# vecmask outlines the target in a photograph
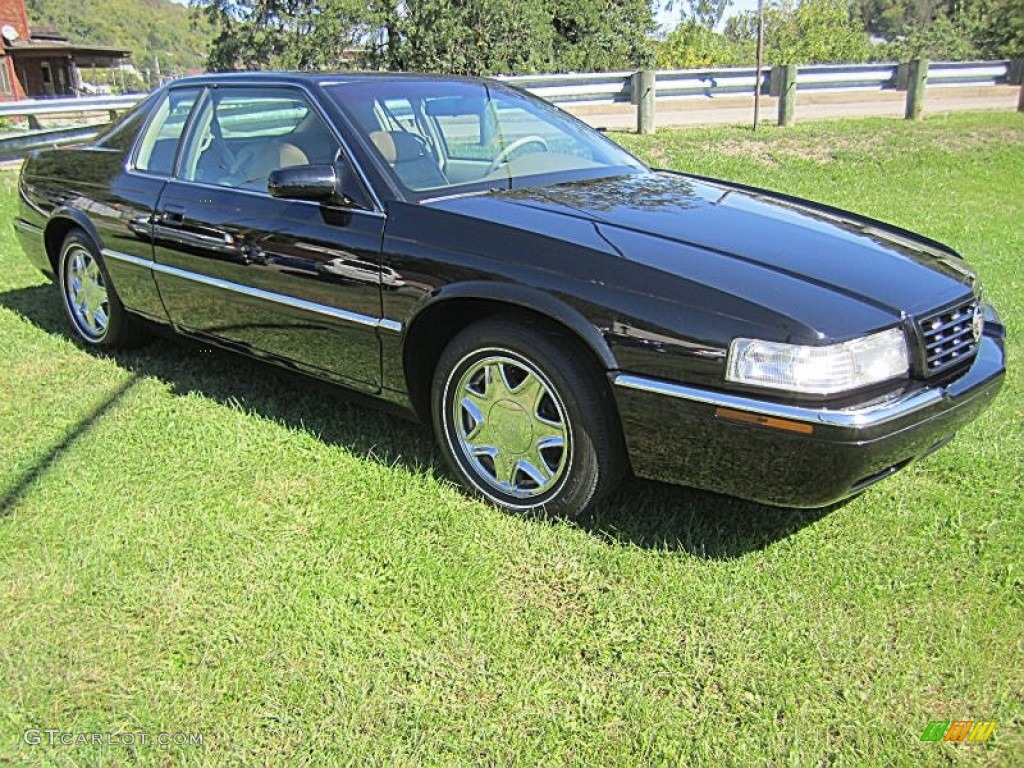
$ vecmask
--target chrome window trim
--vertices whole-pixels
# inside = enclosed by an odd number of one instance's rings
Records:
[[[101,251],[104,257],[182,279],[272,302],[285,306],[322,315],[353,324],[400,333],[403,328],[402,323],[385,318],[376,318],[345,310],[280,294],[185,270],[106,248]]]
[[[419,204],[424,205],[437,202],[454,199],[485,195],[489,194],[495,190],[492,189],[477,190],[455,193],[426,198],[419,200]]]
[[[900,396],[888,401],[862,408],[843,410],[781,404],[628,374],[619,374],[613,379],[616,386],[714,406],[744,411],[779,418],[844,428],[869,428],[906,416],[935,404],[945,397],[943,390],[932,388]]]

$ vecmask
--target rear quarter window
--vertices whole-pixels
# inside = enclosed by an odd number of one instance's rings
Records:
[[[155,175],[168,176],[172,174],[180,140],[187,120],[200,93],[200,88],[171,89],[164,95],[154,110],[139,144],[135,160],[135,168]]]

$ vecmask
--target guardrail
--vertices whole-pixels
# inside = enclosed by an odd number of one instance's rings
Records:
[[[754,67],[633,72],[581,73],[544,75],[501,76],[497,79],[523,88],[552,103],[570,106],[632,104],[638,105],[638,129],[648,130],[654,127],[653,112],[655,103],[670,100],[762,94],[779,97],[780,124],[785,110],[791,120],[794,92],[839,92],[900,90],[908,93],[907,116],[918,116],[925,88],[967,86],[1020,85],[1024,79],[1024,61],[926,62],[922,60],[908,64],[888,63],[787,66],[762,69],[760,80]],[[107,112],[113,120],[116,114],[133,106],[148,94],[0,102],[0,117],[27,116],[32,127],[37,128],[39,117]],[[88,139],[100,126],[41,131],[0,138],[0,159],[7,159],[34,148]],[[642,81],[646,91],[642,99],[637,83]],[[1024,112],[1024,87],[1019,109]]]
[[[597,104],[632,103],[633,71],[617,71],[604,73],[498,76],[501,80],[521,87],[548,101],[558,104]],[[657,99],[753,94],[758,78],[754,67],[682,70],[656,70]],[[804,65],[797,69],[797,87],[802,90],[836,91],[851,90],[884,90],[897,88],[900,64],[899,63]],[[39,99],[0,103],[0,116],[47,116],[96,112],[124,111],[148,94],[127,94],[123,95],[61,99]],[[1013,83],[1014,62],[1002,60],[967,62],[932,62],[928,69],[928,86],[933,87],[972,85],[981,86]],[[768,93],[771,68],[767,67],[762,71],[761,93]]]
[[[779,99],[779,123],[784,125],[793,122],[795,92],[845,92],[894,90],[907,92],[906,117],[916,120],[920,115],[925,89],[964,86],[1020,85],[1024,76],[1024,61],[929,62],[918,60],[907,63],[843,64],[793,66],[787,65],[763,69],[759,77],[756,69],[751,67],[692,70],[668,70],[571,75],[513,76],[500,78],[553,102],[575,106],[627,103],[637,104],[637,129],[641,132],[653,131],[655,105],[666,100],[739,96],[770,95]],[[1024,91],[1022,87],[1020,109],[1024,112]]]
[[[633,71],[623,72],[554,74],[548,75],[499,76],[495,79],[526,89],[537,96],[555,104],[574,103],[586,103],[590,104],[630,102]]]
[[[73,98],[38,99],[4,102],[0,102],[0,118],[27,117],[31,131],[0,135],[0,162],[21,158],[31,150],[52,147],[86,141],[96,134],[105,125],[97,124],[55,128],[40,128],[38,117],[53,117],[89,115],[106,113],[110,121],[114,121],[119,113],[131,108],[149,94],[144,93]]]
[[[102,126],[91,125],[67,128],[49,129],[29,132],[7,136],[0,137],[0,162],[19,158],[34,149],[46,148],[81,142],[92,138]]]
[[[553,103],[592,104],[637,103],[633,96],[633,71],[555,75],[500,76],[501,80],[525,89]],[[753,94],[757,86],[757,73],[754,67],[656,71],[656,99],[663,99]],[[899,89],[901,63],[804,65],[797,68],[796,87],[801,90],[834,91],[892,90]],[[928,69],[928,86],[933,87],[964,86],[988,86],[1014,83],[1019,76],[1014,62],[1003,60],[972,62],[932,62]],[[761,76],[761,93],[769,94],[772,67],[764,67]]]
[[[148,94],[140,93],[113,96],[46,99],[35,99],[5,102],[0,102],[0,117],[25,116],[29,117],[63,115],[96,113],[100,112],[123,111],[132,107]]]

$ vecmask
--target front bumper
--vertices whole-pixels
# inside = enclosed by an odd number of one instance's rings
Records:
[[[1005,350],[1002,336],[995,332],[983,336],[970,368],[962,376],[942,386],[926,387],[865,408],[835,409],[795,406],[620,373],[611,377],[632,467],[639,476],[697,487],[768,504],[796,507],[819,507],[841,500],[892,474],[943,445],[963,426],[975,419],[995,399],[1005,377]]]

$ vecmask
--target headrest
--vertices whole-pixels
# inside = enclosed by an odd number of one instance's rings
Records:
[[[306,155],[300,148],[293,144],[286,142],[282,142],[279,147],[278,151],[279,157],[279,168],[285,168],[303,165],[307,165],[309,161]]]
[[[417,135],[403,131],[376,131],[370,133],[369,137],[384,158],[390,165],[420,158],[426,156],[423,139]]]

